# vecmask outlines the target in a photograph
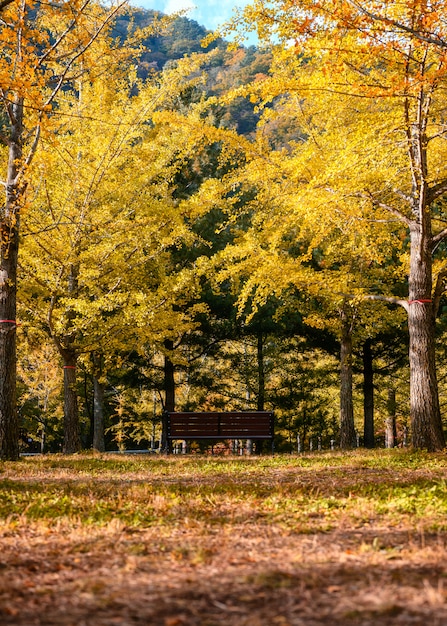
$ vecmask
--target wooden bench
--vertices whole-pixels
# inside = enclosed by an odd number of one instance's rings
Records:
[[[230,412],[165,412],[167,439],[170,444],[174,440],[237,440],[241,439],[250,440],[271,440],[273,447],[274,427],[274,417],[273,412],[263,411],[234,411]]]

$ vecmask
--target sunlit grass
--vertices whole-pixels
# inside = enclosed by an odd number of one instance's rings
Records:
[[[17,525],[33,522],[48,524],[63,520],[68,524],[102,526],[116,520],[130,527],[145,528],[154,526],[174,527],[186,519],[202,525],[222,527],[246,523],[273,524],[288,532],[305,533],[330,530],[342,522],[357,526],[373,523],[393,527],[417,528],[422,521],[427,530],[444,529],[447,524],[446,456],[404,451],[358,451],[343,454],[339,452],[298,456],[282,455],[255,457],[172,456],[164,457],[93,455],[26,457],[17,463],[0,463],[0,522]]]

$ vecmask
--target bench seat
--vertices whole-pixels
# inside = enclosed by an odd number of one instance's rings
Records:
[[[167,434],[168,440],[195,440],[212,439],[217,440],[242,439],[273,440],[274,432],[274,419],[273,412],[263,411],[232,411],[228,412],[166,412],[167,428]]]

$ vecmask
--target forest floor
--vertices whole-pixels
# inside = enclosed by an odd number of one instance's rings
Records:
[[[142,457],[95,455],[30,457],[15,463],[0,463],[0,623],[4,626],[134,626],[215,626],[347,626],[362,625],[445,626],[447,622],[447,456],[385,450],[323,453],[302,456],[246,457]]]

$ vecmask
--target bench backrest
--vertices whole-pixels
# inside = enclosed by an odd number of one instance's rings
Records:
[[[217,439],[273,439],[274,433],[274,421],[273,412],[261,411],[234,411],[232,412],[166,412],[167,426],[167,436],[169,440],[178,439],[182,440]]]

